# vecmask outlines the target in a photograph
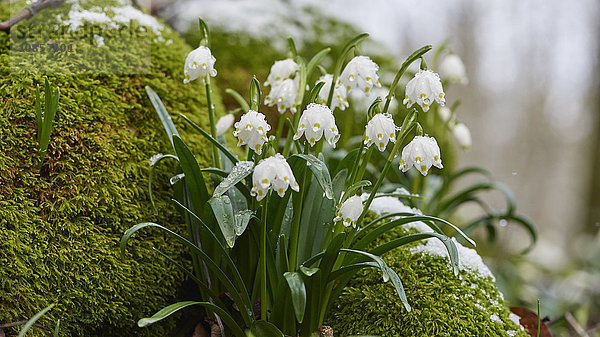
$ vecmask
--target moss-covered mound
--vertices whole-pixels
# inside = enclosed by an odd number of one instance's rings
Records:
[[[67,1],[58,8],[44,10],[31,19],[12,28],[17,40],[48,44],[71,41],[78,54],[41,52],[25,51],[6,34],[0,32],[0,261],[0,324],[28,319],[52,302],[58,305],[39,322],[50,328],[58,318],[62,320],[61,336],[124,336],[145,335],[164,336],[168,327],[164,325],[142,329],[137,328],[136,321],[172,302],[183,279],[183,274],[151,250],[156,247],[176,258],[185,251],[155,232],[141,233],[131,242],[125,260],[119,256],[119,238],[128,227],[144,221],[155,221],[178,229],[180,220],[164,192],[157,195],[159,216],[154,216],[148,199],[147,188],[149,167],[148,160],[154,153],[171,151],[161,124],[144,91],[144,86],[149,85],[160,95],[171,114],[184,113],[203,125],[207,124],[205,100],[201,83],[183,84],[183,65],[190,48],[171,30],[146,20],[152,18],[130,7],[123,12],[137,19],[128,23],[121,17],[119,22],[82,21],[82,26],[68,31],[71,6]],[[47,155],[40,173],[37,169],[37,128],[34,114],[35,88],[47,76],[53,86],[60,88],[60,101]],[[174,117],[176,124],[202,164],[207,162],[209,147],[199,135],[187,134],[182,120]],[[0,3],[0,22],[26,6],[24,2]],[[127,28],[145,35],[140,38],[116,38],[107,26]],[[156,177],[155,190],[167,190],[169,168],[162,164],[163,172]],[[103,7],[91,10],[116,15],[107,1],[96,1]],[[21,25],[44,27],[29,35],[22,35]],[[43,69],[34,64],[43,61],[47,67]],[[6,329],[9,336],[18,330]],[[113,68],[119,64],[130,67]],[[51,36],[53,29],[59,33]]]
[[[398,273],[405,287],[407,297],[412,307],[411,312],[406,312],[390,282],[384,284],[378,272],[363,272],[350,283],[334,306],[328,322],[332,325],[337,336],[358,335],[375,335],[384,337],[417,336],[456,336],[477,337],[518,336],[525,337],[529,335],[514,321],[519,318],[511,313],[496,285],[495,280],[476,252],[457,243],[461,260],[459,275],[454,275],[449,263],[445,247],[436,239],[429,239],[396,249],[383,256],[387,264]],[[381,239],[380,244],[398,236],[428,230],[424,224],[418,223],[415,227],[401,228]],[[391,203],[402,206],[397,211],[412,211],[396,200]],[[390,198],[379,198],[379,202],[388,202]]]

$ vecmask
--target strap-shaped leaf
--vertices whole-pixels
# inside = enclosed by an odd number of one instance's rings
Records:
[[[154,170],[157,164],[163,160],[168,158],[178,160],[177,156],[171,155],[166,155],[162,154],[155,158],[155,159],[153,163],[151,163],[149,175],[148,188],[149,198],[154,211],[154,214],[157,215],[158,213],[154,201],[152,189],[153,176]]]
[[[250,330],[252,334],[256,337],[284,337],[283,333],[274,325],[270,323],[265,320],[258,320],[253,322]]]
[[[211,142],[224,154],[234,163],[237,163],[239,160],[231,151],[217,140],[215,139],[209,134],[205,131],[199,126],[188,118],[188,117],[183,114],[178,114],[195,129]]]
[[[245,178],[252,172],[254,167],[254,163],[250,161],[238,161],[227,176],[221,182],[215,189],[213,193],[213,197],[218,197],[225,193],[232,187]]]
[[[357,250],[347,249],[341,249],[344,251],[351,253],[362,255],[374,261],[379,267],[382,273],[383,279],[384,282],[391,281],[399,296],[401,301],[408,312],[411,312],[411,307],[408,302],[404,288],[402,283],[397,273],[387,266],[387,264],[379,257],[373,254],[366,252]]]
[[[242,109],[244,113],[248,112],[250,108],[248,104],[244,99],[238,92],[233,89],[229,88],[228,88],[224,90],[226,91],[225,92],[233,97],[238,103]]]
[[[195,305],[202,306],[214,311],[221,318],[228,328],[230,328],[233,334],[238,337],[244,337],[246,336],[244,332],[227,311],[209,302],[185,301],[182,302],[174,303],[158,311],[152,316],[148,318],[143,318],[138,321],[138,327],[144,327],[159,321],[182,309]]]
[[[234,217],[233,210],[230,199],[227,195],[222,195],[224,196],[213,197],[208,200],[208,202],[214,214],[220,229],[227,244],[230,249],[234,246],[235,242],[236,235],[234,225]]]
[[[325,193],[325,196],[329,199],[333,199],[333,189],[332,184],[331,177],[327,168],[326,164],[321,160],[317,158],[313,155],[308,154],[297,154],[292,157],[298,157],[306,160],[308,166],[313,173],[319,184],[322,188]]]
[[[50,304],[50,305],[43,309],[37,313],[30,319],[27,322],[20,331],[18,335],[18,337],[24,337],[26,333],[35,323],[38,320],[47,312],[52,309],[55,305],[56,304]]]
[[[150,87],[146,85],[145,89],[149,98],[159,117],[171,144],[173,145],[172,135],[180,136],[171,118],[157,93]]]
[[[362,188],[367,187],[372,185],[371,181],[366,180],[362,180],[358,182],[349,187],[344,194],[344,195],[340,203],[342,203],[350,197],[356,194],[357,191]]]
[[[203,209],[206,202],[209,198],[209,196],[203,176],[199,165],[191,151],[179,136],[173,134],[173,145],[179,161],[180,167],[182,168],[195,210],[193,210],[199,214],[203,214]]]
[[[324,48],[312,57],[310,61],[308,63],[306,68],[307,76],[308,77],[310,77],[315,68],[320,62],[331,50],[331,48]]]
[[[301,324],[303,322],[306,305],[306,288],[304,282],[300,273],[296,272],[285,272],[284,276],[291,292],[292,303],[293,305],[297,321]]]

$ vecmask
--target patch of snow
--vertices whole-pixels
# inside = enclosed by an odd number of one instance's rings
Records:
[[[163,25],[154,17],[150,15],[144,13],[138,9],[130,5],[119,7],[112,7],[113,12],[114,10],[115,16],[111,19],[115,22],[120,23],[124,25],[128,25],[131,20],[135,20],[139,22],[140,25],[151,28],[155,34],[160,35],[161,30],[163,29]]]
[[[509,319],[515,323],[516,325],[520,325],[520,321],[521,317],[516,314],[511,312],[510,316],[509,314]]]
[[[104,46],[105,45],[104,41],[104,37],[96,34],[94,34],[94,38],[97,46],[100,47]]]
[[[511,337],[512,337],[516,336],[517,332],[516,330],[508,330],[506,331],[508,336]]]
[[[491,315],[490,315],[489,319],[492,321],[497,322],[503,324],[503,322],[498,315],[494,314],[493,314]]]

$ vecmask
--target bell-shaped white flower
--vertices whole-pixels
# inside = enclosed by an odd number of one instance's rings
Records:
[[[446,123],[450,121],[452,117],[452,113],[451,109],[445,106],[441,106],[438,110],[437,109],[438,115],[442,121],[442,122]]]
[[[298,71],[299,67],[292,59],[286,59],[284,60],[276,61],[272,66],[269,74],[266,81],[264,83],[265,86],[270,86],[274,87],[278,85],[283,81],[289,79],[291,75]]]
[[[470,130],[468,128],[464,123],[457,123],[452,130],[454,136],[458,143],[463,149],[467,149],[470,148],[472,143],[471,138]]]
[[[326,105],[311,103],[303,112],[300,118],[296,133],[294,136],[294,140],[299,139],[303,134],[310,144],[312,146],[324,136],[328,143],[335,148],[337,142],[340,136],[338,129],[335,123],[335,119],[331,110]]]
[[[423,175],[427,175],[429,169],[433,166],[441,169],[443,166],[441,160],[440,150],[435,138],[426,136],[416,136],[409,144],[405,146],[402,152],[402,156],[400,162],[400,168],[404,173],[413,166]]]
[[[290,79],[282,80],[278,85],[273,85],[271,90],[269,94],[265,99],[265,104],[268,106],[272,106],[276,105],[280,114],[284,113],[288,109],[293,112],[297,111],[296,110],[296,101],[298,94],[299,85],[297,76],[295,79]]]
[[[387,145],[389,141],[395,143],[395,133],[397,128],[393,121],[392,116],[388,113],[383,114],[379,113],[374,116],[368,123],[366,126],[366,132],[364,143],[367,147],[375,143],[380,151],[383,151]]]
[[[281,154],[278,153],[274,156],[263,159],[255,166],[252,178],[253,186],[251,190],[251,195],[256,197],[258,201],[261,201],[266,195],[269,189],[273,189],[283,198],[288,186],[298,193],[299,187],[289,165],[285,159]]]
[[[356,56],[345,67],[340,76],[341,81],[348,91],[356,88],[363,92],[369,94],[373,86],[380,87],[378,71],[379,66],[368,57],[366,56]]]
[[[253,110],[249,110],[248,112],[241,116],[240,121],[236,122],[234,126],[235,128],[233,135],[238,138],[238,142],[237,146],[239,147],[246,144],[253,150],[260,155],[262,151],[262,146],[267,140],[267,133],[271,128],[266,121],[263,114]]]
[[[204,46],[200,46],[188,54],[185,62],[184,71],[184,83],[187,83],[201,77],[204,84],[205,77],[209,75],[214,78],[217,74],[217,70],[213,68],[216,61],[215,57],[211,53],[210,49]]]
[[[416,103],[416,104],[420,105],[424,112],[428,111],[433,102],[437,101],[441,106],[445,106],[445,97],[439,75],[429,70],[421,70],[415,74],[414,78],[410,80],[406,86],[406,92],[404,102],[402,103],[409,107]]]
[[[230,129],[233,124],[235,120],[235,116],[231,114],[227,114],[225,115],[219,119],[215,125],[216,131],[216,135],[217,137],[222,136]]]
[[[360,196],[355,195],[349,198],[342,204],[337,213],[337,215],[334,221],[343,221],[343,225],[347,227],[351,226],[356,227],[356,222],[359,218],[363,211],[363,206],[362,201]]]
[[[442,79],[447,80],[452,83],[458,83],[464,85],[468,84],[468,78],[467,78],[464,64],[460,58],[460,57],[454,54],[448,54],[443,60],[440,64],[439,69],[439,73]]]
[[[338,79],[336,84],[334,88],[334,92],[332,102],[332,107],[337,107],[342,111],[346,109],[349,105],[347,97],[347,91],[346,87],[342,85],[341,81]],[[319,93],[319,97],[322,104],[326,105],[329,95],[331,87],[331,83],[334,75],[328,74],[322,76],[316,83],[325,82]]]

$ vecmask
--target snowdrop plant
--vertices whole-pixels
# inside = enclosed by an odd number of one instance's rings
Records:
[[[49,143],[54,121],[58,108],[59,96],[60,96],[58,88],[53,91],[47,79],[46,78],[44,88],[44,108],[42,109],[40,97],[39,87],[36,88],[35,111],[37,127],[38,151],[38,162],[37,169],[41,170]]]
[[[281,113],[274,136],[261,111],[261,85],[255,77],[250,84],[250,103],[245,102],[239,94],[234,95],[246,112],[234,126],[239,146],[248,145],[247,160],[241,160],[222,142],[180,113],[181,118],[213,144],[213,159],[217,152],[224,156],[221,166],[201,168],[192,151],[182,139],[160,99],[150,87],[147,91],[172,145],[173,154],[160,155],[153,160],[151,171],[162,160],[173,160],[179,164],[172,180],[173,201],[186,220],[188,233],[179,233],[165,226],[151,222],[138,223],[125,232],[121,240],[121,251],[125,253],[127,243],[134,233],[145,228],[153,228],[163,231],[184,245],[192,254],[192,271],[180,266],[197,285],[202,300],[175,303],[138,322],[139,327],[151,324],[189,306],[203,306],[225,336],[245,337],[247,331],[256,336],[312,336],[322,324],[333,302],[356,273],[363,268],[376,268],[381,272],[383,280],[391,282],[405,310],[411,311],[401,278],[378,256],[405,244],[426,238],[435,238],[442,241],[449,253],[453,270],[458,273],[458,255],[454,242],[440,228],[447,226],[469,243],[474,244],[460,229],[442,218],[419,214],[407,215],[392,221],[386,216],[368,222],[364,220],[395,159],[406,144],[401,156],[421,172],[433,165],[441,168],[441,155],[432,138],[420,137],[422,130],[417,109],[410,110],[398,128],[388,110],[400,78],[410,65],[430,50],[431,46],[422,47],[407,58],[398,71],[381,108],[382,98],[377,97],[366,112],[369,120],[358,149],[349,150],[338,166],[328,165],[322,147],[325,141],[335,148],[340,135],[333,109],[343,110],[346,102],[336,84],[349,85],[351,90],[369,91],[374,86],[380,86],[376,64],[366,56],[358,55],[356,46],[368,36],[362,33],[345,45],[329,76],[317,82],[313,73],[330,48],[324,49],[307,61],[297,53],[290,39],[290,59],[275,62],[265,84],[272,88],[264,104],[277,106]],[[373,247],[375,240],[396,227],[415,221],[422,221],[430,225],[434,232],[407,236]],[[364,178],[373,148],[373,144],[386,159],[374,182]],[[208,46],[208,31],[201,20],[201,25]],[[358,196],[367,189],[369,197],[364,201]],[[394,145],[388,153],[384,152],[390,140]],[[157,250],[159,255],[172,261],[170,257]],[[204,180],[207,173],[212,175],[212,181]],[[217,127],[211,117],[211,131]],[[284,125],[289,126],[289,132],[283,133]],[[311,88],[306,88],[308,83],[317,83]],[[405,143],[416,134],[412,143]]]

